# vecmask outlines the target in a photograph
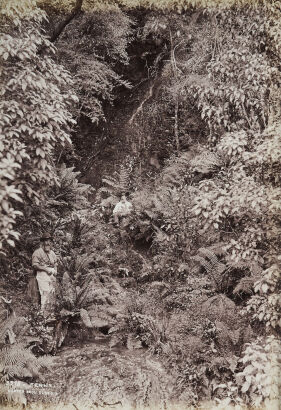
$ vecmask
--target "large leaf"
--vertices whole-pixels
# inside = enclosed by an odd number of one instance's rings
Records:
[[[76,289],[70,277],[66,271],[63,275],[62,284],[62,288],[63,298],[66,303],[72,307],[74,306],[76,299],[77,295],[76,294]]]
[[[80,316],[84,324],[87,328],[91,328],[93,327],[90,317],[86,309],[81,308],[80,311]]]

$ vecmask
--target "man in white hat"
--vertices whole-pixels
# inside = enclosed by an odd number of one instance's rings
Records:
[[[41,298],[41,311],[44,317],[48,314],[48,307],[51,307],[52,298],[55,292],[55,283],[56,281],[55,276],[57,272],[57,257],[54,251],[51,249],[52,245],[52,235],[45,233],[40,237],[40,247],[36,249],[32,256],[32,265],[36,272],[36,277],[38,284],[39,291]]]

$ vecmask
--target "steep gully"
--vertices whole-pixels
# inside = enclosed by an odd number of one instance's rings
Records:
[[[140,346],[136,349],[117,344],[112,346],[111,335],[103,334],[100,329],[93,331],[86,342],[80,341],[80,346],[77,346],[77,341],[73,340],[73,345],[67,344],[59,350],[55,358],[51,369],[46,376],[47,382],[54,386],[58,394],[50,400],[52,404],[61,408],[70,404],[77,409],[108,407],[116,409],[137,408],[167,408],[172,392],[173,380],[157,357],[153,357],[146,349]],[[154,87],[159,86],[156,78],[149,78],[147,68],[147,61],[141,60],[139,56],[130,70],[135,72],[133,80],[134,85],[132,89],[123,91],[114,105],[105,109],[106,121],[97,127],[93,127],[86,121],[81,121],[80,126],[83,134],[87,134],[87,141],[83,148],[87,159],[83,158],[81,167],[82,175],[81,181],[92,185],[98,188],[104,175],[110,175],[128,154],[132,153],[132,142],[135,130],[134,120],[153,95]],[[123,288],[121,292],[125,309],[126,297],[131,291]],[[94,140],[99,140],[99,144],[92,148]],[[118,282],[122,288],[122,278]],[[118,314],[114,319],[118,323]],[[31,403],[30,408],[34,407],[35,403]],[[91,155],[87,154],[90,147]],[[95,321],[95,313],[92,320]]]
[[[141,114],[144,107],[152,100],[155,93],[161,84],[161,71],[164,61],[167,56],[161,47],[161,48],[150,42],[146,43],[135,42],[129,47],[130,62],[128,66],[118,67],[119,71],[118,73],[132,85],[130,89],[120,89],[116,91],[117,97],[112,104],[106,104],[104,108],[105,120],[96,125],[91,124],[83,117],[79,124],[82,136],[78,142],[79,151],[81,152],[81,160],[77,163],[78,167],[81,171],[81,182],[88,183],[96,188],[100,188],[102,176],[111,175],[117,169],[127,156],[138,156],[138,162],[149,168],[150,166],[150,158],[142,158],[140,152],[138,152],[138,139],[139,125],[136,121]],[[152,76],[152,67],[154,72]]]

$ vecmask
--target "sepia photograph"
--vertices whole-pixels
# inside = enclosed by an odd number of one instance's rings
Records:
[[[0,408],[20,410],[227,410],[279,410],[281,406],[281,6],[281,0],[0,0]]]

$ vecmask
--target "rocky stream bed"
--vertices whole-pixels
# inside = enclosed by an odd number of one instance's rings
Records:
[[[110,336],[97,336],[95,341],[80,347],[64,347],[53,360],[53,364],[48,375],[48,384],[52,385],[52,390],[58,394],[52,398],[51,408],[74,408],[78,409],[97,408],[131,409],[136,408],[166,408],[168,399],[171,392],[172,381],[160,361],[150,355],[145,349],[131,350],[122,346],[110,347]],[[30,408],[38,408],[39,403],[30,404]],[[47,404],[42,404],[42,409]]]

